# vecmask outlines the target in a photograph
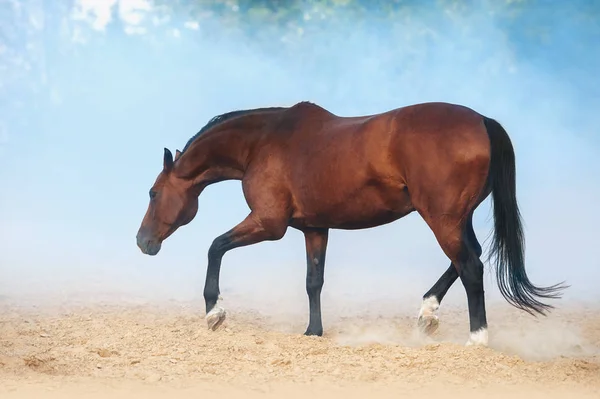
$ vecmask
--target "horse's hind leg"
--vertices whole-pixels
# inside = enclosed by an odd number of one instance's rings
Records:
[[[466,345],[487,345],[488,340],[487,327],[483,282],[483,265],[480,259],[481,248],[474,234],[471,234],[470,217],[461,222],[461,216],[451,216],[446,214],[442,217],[427,217],[426,219],[444,252],[449,258],[456,269],[465,289],[468,302],[470,325],[470,338]],[[449,278],[445,284],[448,285]]]
[[[472,239],[465,238],[464,247],[464,252],[461,256],[460,270],[459,275],[467,294],[469,316],[470,322],[470,337],[466,345],[482,345],[486,346],[488,342],[487,319],[485,305],[485,299],[483,283],[483,264],[480,259],[481,253],[481,248],[476,238]]]
[[[437,311],[443,298],[449,289],[459,277],[456,267],[451,262],[450,266],[424,296],[418,316],[418,326],[421,331],[422,332],[428,335],[432,334],[439,328],[439,320],[437,315]]]
[[[423,333],[427,334],[431,334],[436,331],[439,325],[439,320],[436,313],[439,308],[442,301],[449,289],[459,277],[458,270],[452,262],[448,268],[437,281],[424,295],[418,317],[418,326]],[[465,227],[466,238],[473,244],[477,256],[480,257],[482,253],[482,249],[476,238],[472,224],[472,217],[469,217]]]

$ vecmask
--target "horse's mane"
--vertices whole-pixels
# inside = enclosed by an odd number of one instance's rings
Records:
[[[217,125],[235,117],[242,116],[251,113],[265,111],[274,111],[286,109],[283,107],[266,107],[264,108],[260,108],[243,110],[239,110],[233,111],[218,115],[209,120],[209,122],[198,132],[189,139],[182,151],[182,155],[198,137],[211,128]]]

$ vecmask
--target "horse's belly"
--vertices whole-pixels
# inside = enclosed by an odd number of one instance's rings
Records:
[[[347,229],[360,229],[373,227],[392,222],[406,215],[414,210],[408,191],[402,184],[395,187],[387,187],[383,189],[376,186],[368,186],[355,192],[350,192],[342,199],[332,200],[330,194],[326,191],[320,196],[305,201],[295,210],[290,225],[297,228],[308,227]]]

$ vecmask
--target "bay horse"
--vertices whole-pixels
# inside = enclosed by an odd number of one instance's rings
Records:
[[[545,314],[552,306],[540,301],[544,298],[558,298],[567,286],[562,283],[540,288],[529,280],[524,265],[524,234],[516,197],[515,154],[510,138],[500,123],[464,106],[441,102],[415,104],[368,116],[340,117],[311,102],[303,101],[292,106],[239,110],[215,116],[174,155],[165,147],[162,168],[149,192],[149,205],[136,237],[138,246],[144,254],[157,255],[163,242],[179,228],[191,222],[198,211],[198,197],[208,185],[227,180],[241,180],[245,199],[251,211],[241,223],[214,239],[209,249],[204,295],[208,328],[214,330],[224,321],[226,312],[217,303],[220,295],[219,278],[222,258],[226,252],[238,247],[281,239],[289,226],[304,233],[307,265],[306,288],[309,304],[309,320],[305,335],[322,336],[321,297],[329,229],[366,229],[393,222],[416,210],[428,225],[451,264],[423,298],[417,324],[424,333],[431,334],[438,326],[437,309],[451,286],[459,277],[466,291],[470,324],[469,345],[488,345],[488,336],[483,281],[482,249],[474,233],[472,222],[473,211],[492,193],[494,225],[490,256],[494,258],[495,273],[500,292],[510,304],[531,314]]]

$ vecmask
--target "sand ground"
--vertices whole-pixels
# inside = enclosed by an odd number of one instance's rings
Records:
[[[278,398],[286,397],[403,398],[441,397],[480,398],[483,392],[491,398],[600,398],[600,309],[582,305],[563,306],[546,318],[537,319],[503,305],[489,306],[490,348],[464,347],[468,325],[465,309],[448,306],[440,310],[441,327],[432,338],[423,338],[416,333],[414,314],[393,310],[386,314],[359,313],[325,317],[326,334],[323,338],[303,337],[305,317],[297,314],[268,314],[245,308],[241,303],[228,305],[228,320],[217,332],[208,331],[205,326],[201,304],[181,303],[155,304],[117,303],[23,304],[6,300],[0,301],[0,399],[39,398],[185,398],[189,397]]]

